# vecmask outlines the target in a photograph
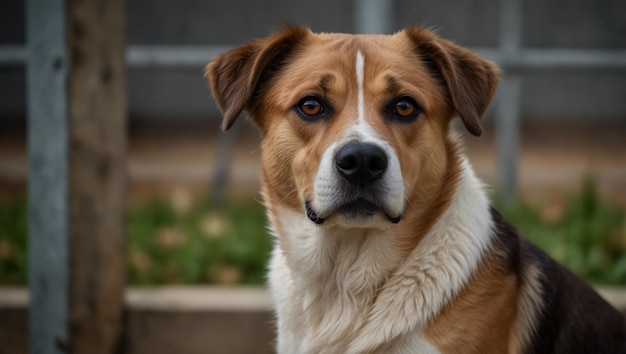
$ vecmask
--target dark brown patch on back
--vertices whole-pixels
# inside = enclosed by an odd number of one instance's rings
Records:
[[[590,287],[548,256],[533,244],[523,239],[521,243],[521,251],[526,261],[537,264],[542,273],[541,282],[543,297],[543,310],[538,320],[536,334],[528,348],[528,353],[626,353],[626,318],[603,299]]]
[[[529,343],[523,343],[527,353],[617,353],[626,352],[626,318],[597,294],[594,290],[523,237],[519,236],[517,232],[493,207],[491,213],[494,224],[495,237],[493,245],[500,259],[499,263],[508,274],[516,277],[521,296],[529,296],[520,290],[530,284],[521,284],[524,278],[521,273],[530,268],[538,269],[538,279],[540,307],[538,314],[535,318],[534,333],[514,334],[529,339]],[[524,315],[519,313],[518,321]],[[532,327],[524,330],[531,331]]]

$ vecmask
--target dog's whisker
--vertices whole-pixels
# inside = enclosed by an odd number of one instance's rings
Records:
[[[296,190],[298,189],[292,189],[292,190],[285,194],[281,200],[281,202],[284,202],[291,194],[299,192]]]

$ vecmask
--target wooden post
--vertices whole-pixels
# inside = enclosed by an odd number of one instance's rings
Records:
[[[68,81],[69,142],[70,268],[70,348],[72,353],[117,353],[121,331],[126,257],[125,234],[125,221],[127,198],[126,187],[126,116],[127,108],[125,64],[125,0],[67,0],[68,21],[67,26],[70,66]]]
[[[29,59],[28,63],[29,101],[29,151],[30,259],[29,282],[31,294],[30,346],[32,353],[117,353],[120,345],[125,278],[126,152],[126,139],[125,4],[124,0],[29,0],[27,7]],[[54,32],[41,24],[49,21],[54,18]]]

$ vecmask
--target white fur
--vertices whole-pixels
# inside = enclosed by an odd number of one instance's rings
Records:
[[[458,293],[474,272],[491,238],[491,221],[488,201],[467,161],[463,160],[462,172],[451,204],[413,252],[399,265],[399,249],[394,243],[393,229],[348,228],[337,225],[316,226],[304,214],[276,206],[271,216],[272,230],[277,240],[270,267],[270,287],[278,317],[278,353],[337,353],[344,352],[437,353],[436,348],[426,341],[422,334],[429,321]]]
[[[370,307],[377,289],[384,281],[386,277],[397,264],[397,254],[393,245],[393,239],[367,229],[345,229],[338,227],[319,227],[315,225],[303,215],[284,208],[278,208],[279,225],[273,229],[277,233],[285,233],[277,237],[280,241],[273,254],[270,271],[270,285],[277,310],[279,325],[279,353],[340,352],[345,351],[347,337],[366,319],[362,314],[363,309]]]
[[[355,68],[356,66],[356,73],[358,90],[357,99],[358,105],[358,118],[359,124],[366,124],[365,120],[364,89],[364,57],[360,50],[357,52]]]

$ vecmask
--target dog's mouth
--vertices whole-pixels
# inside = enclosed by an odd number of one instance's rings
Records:
[[[364,220],[372,218],[379,213],[383,213],[391,223],[396,224],[400,222],[403,217],[403,213],[397,216],[392,216],[381,207],[372,202],[362,198],[360,198],[341,205],[328,215],[336,214],[345,219],[352,220]],[[305,200],[305,208],[308,218],[315,223],[319,225],[323,224],[327,220],[328,216],[322,217],[314,210],[309,200]]]

